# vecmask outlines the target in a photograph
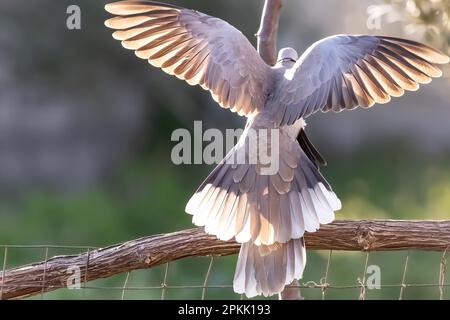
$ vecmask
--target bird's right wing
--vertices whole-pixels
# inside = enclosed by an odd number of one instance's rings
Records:
[[[223,107],[246,116],[259,112],[264,106],[270,81],[270,68],[261,58],[255,49],[243,34],[225,21],[196,11],[151,1],[121,1],[108,4],[104,7],[108,12],[117,16],[105,21],[106,26],[118,30],[113,33],[114,38],[121,41],[124,47],[134,51],[138,57],[148,60],[151,65],[158,67],[168,73],[186,81],[191,85],[200,85],[211,92],[213,98]]]
[[[286,71],[285,76],[279,86],[279,108],[273,118],[281,125],[291,125],[299,118],[308,116],[320,110],[324,112],[331,110],[337,112],[348,109],[353,109],[359,106],[367,108],[372,106],[376,103],[388,103],[391,98],[403,95],[406,90],[417,90],[420,84],[429,83],[433,77],[438,77],[442,75],[441,70],[435,65],[449,63],[449,57],[430,47],[417,42],[397,38],[378,36],[368,36],[336,35],[324,39],[312,45],[300,58],[292,68]]]

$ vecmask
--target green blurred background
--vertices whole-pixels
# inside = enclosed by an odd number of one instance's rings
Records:
[[[102,24],[107,17],[103,9],[105,1],[79,0],[2,0],[0,7],[0,245],[32,245],[41,244],[100,247],[148,235],[175,231],[192,227],[190,217],[184,213],[184,205],[212,167],[204,165],[173,165],[170,159],[172,130],[179,128],[193,129],[193,120],[203,120],[204,127],[224,129],[242,127],[245,120],[215,106],[207,92],[194,88],[151,67],[120,46]],[[444,77],[385,106],[339,114],[319,114],[310,119],[308,128],[311,138],[330,164],[322,170],[343,202],[343,210],[336,215],[341,219],[450,219],[450,110],[449,105],[450,73],[446,69]],[[319,38],[338,33],[386,34],[427,42],[447,52],[450,41],[450,1],[321,1],[284,0],[278,47],[293,46],[302,51]],[[263,0],[180,1],[171,2],[223,18],[242,30],[254,44]],[[362,253],[336,253],[332,255],[328,281],[331,285],[355,285],[363,275],[366,255]],[[441,253],[411,252],[405,282],[419,284],[438,283]],[[120,298],[126,274],[89,283],[90,287],[107,287],[111,289],[61,290],[45,295],[46,299],[66,298],[79,299]],[[167,276],[168,285],[202,285],[209,262],[209,258],[193,258],[171,264]],[[370,254],[369,264],[380,265],[383,284],[401,284],[407,251]],[[231,285],[236,256],[215,259],[208,284]],[[320,282],[326,271],[328,252],[309,252],[304,281]],[[130,273],[128,287],[160,286],[166,270],[162,267]],[[44,259],[46,249],[19,249],[9,248],[7,268]],[[71,4],[80,5],[82,15],[82,29],[71,31],[66,28],[66,8]],[[439,297],[439,287],[405,288],[404,298],[430,299]],[[201,298],[201,289],[166,289],[165,298],[196,299]],[[328,289],[325,297],[334,299],[358,298],[360,288]],[[386,287],[381,290],[368,290],[367,298],[398,299],[400,287]],[[161,298],[161,289],[127,290],[125,298],[144,299]],[[206,298],[240,298],[228,287],[207,289]],[[321,298],[321,289],[303,289],[305,298]],[[76,253],[81,250],[49,249],[48,255]],[[447,286],[443,297],[450,298]]]

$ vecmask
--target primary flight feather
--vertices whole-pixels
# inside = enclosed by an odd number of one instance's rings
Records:
[[[334,212],[341,208],[341,204],[328,183],[318,170],[318,164],[325,162],[305,135],[305,118],[320,110],[337,112],[358,107],[368,108],[377,103],[388,103],[392,97],[399,97],[407,90],[417,90],[420,84],[429,83],[432,78],[441,76],[442,71],[435,65],[449,63],[449,57],[431,47],[412,41],[390,37],[358,35],[335,35],[316,42],[299,57],[293,48],[280,49],[276,66],[267,65],[244,35],[238,30],[223,20],[192,10],[152,1],[121,1],[105,5],[106,10],[115,16],[104,23],[115,31],[112,35],[140,58],[148,60],[150,64],[193,85],[199,85],[210,92],[213,98],[221,106],[248,118],[244,133],[237,144],[207,178],[187,204],[186,211],[193,216],[193,222],[223,240],[235,239],[242,244],[234,277],[234,290],[250,297],[262,294],[266,296],[281,292],[287,284],[302,277],[306,261],[303,233],[317,231],[321,225],[334,221]],[[233,158],[249,159],[262,148],[276,152],[277,170],[268,174],[264,173],[265,164],[247,161],[236,163]],[[277,129],[278,135],[276,148],[270,138],[255,146],[251,144],[251,130],[258,132]]]

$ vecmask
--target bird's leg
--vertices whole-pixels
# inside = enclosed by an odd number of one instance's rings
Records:
[[[279,294],[279,300],[303,300],[299,286],[299,282],[296,278],[290,285],[286,286],[284,290],[280,293]]]

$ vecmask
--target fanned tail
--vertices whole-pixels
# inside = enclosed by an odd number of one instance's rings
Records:
[[[258,294],[269,295],[281,292],[285,285],[301,277],[306,260],[303,238],[305,232],[316,232],[324,224],[332,222],[335,216],[334,211],[341,209],[341,203],[317,167],[320,158],[310,145],[305,152],[294,138],[281,131],[279,139],[278,170],[270,175],[263,175],[258,164],[228,162],[230,158],[245,154],[246,140],[245,135],[220,164],[211,173],[187,204],[186,212],[193,215],[193,221],[196,225],[205,227],[205,231],[223,240],[235,239],[242,244],[235,276],[234,286],[235,292],[244,293],[250,297]]]

